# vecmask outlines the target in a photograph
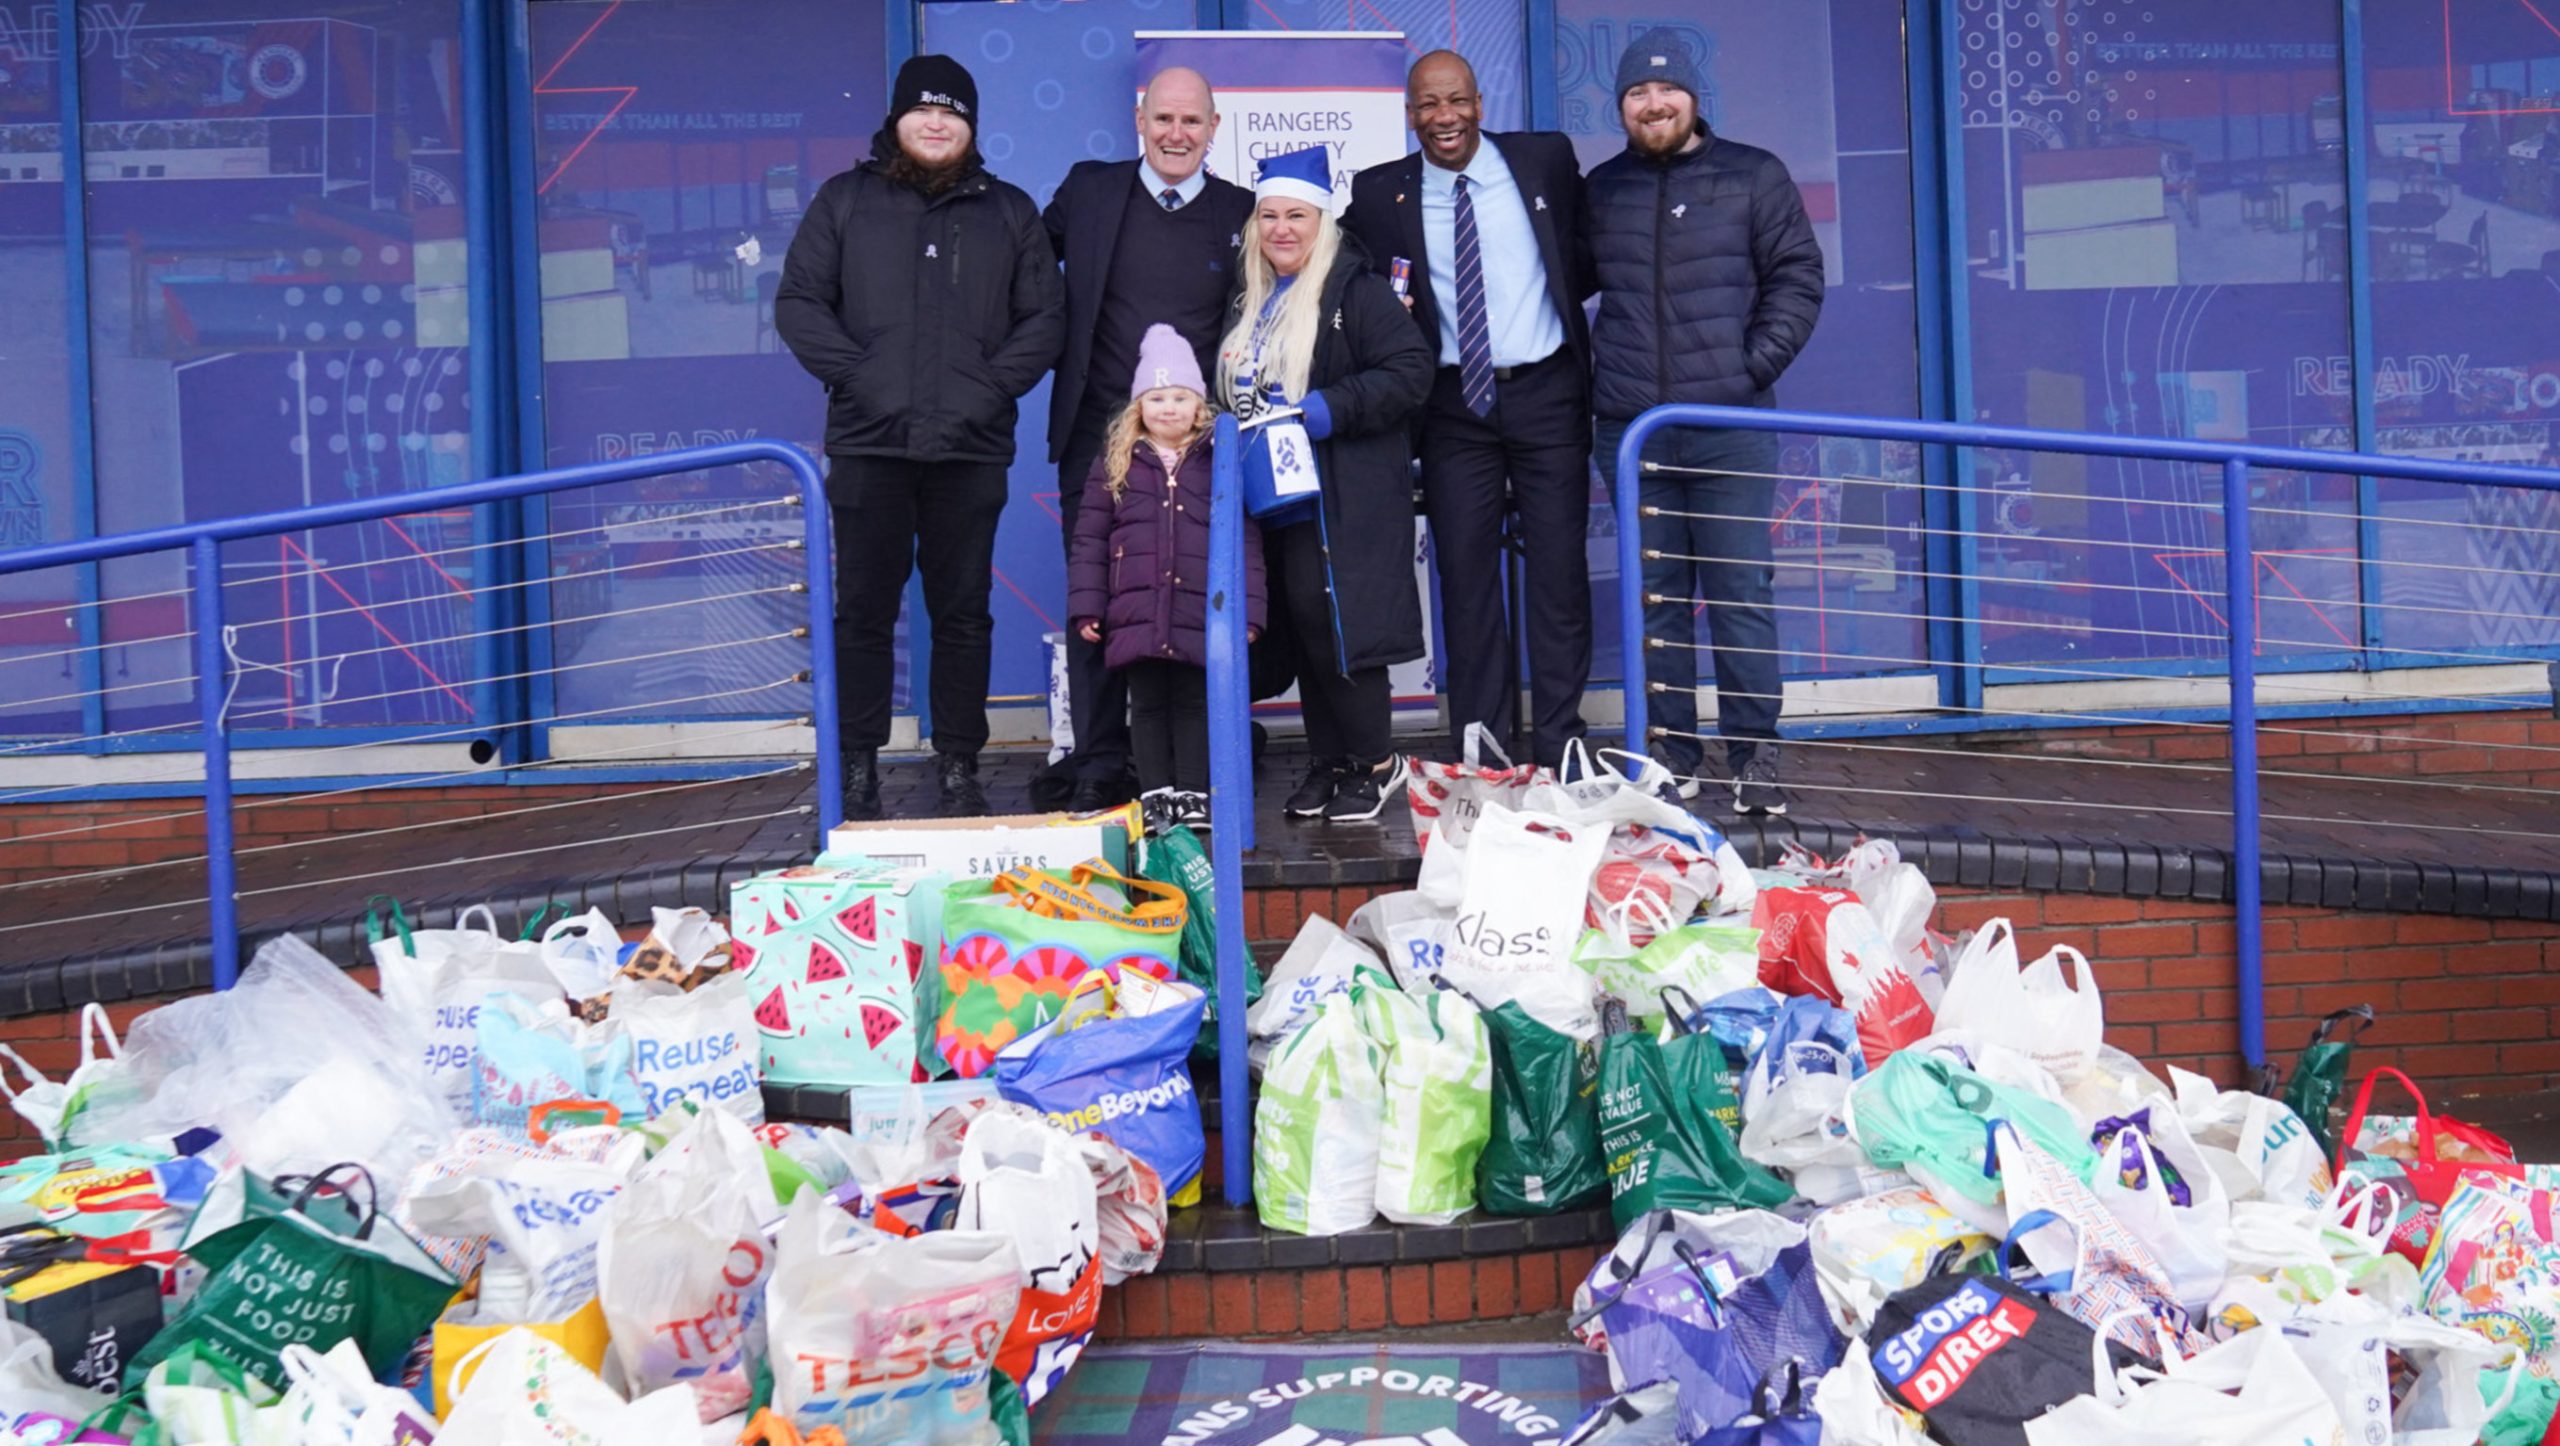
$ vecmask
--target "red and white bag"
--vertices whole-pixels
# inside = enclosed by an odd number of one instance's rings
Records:
[[[1827,941],[1833,914],[1843,908],[1860,907],[1854,895],[1843,889],[1819,887],[1762,889],[1756,897],[1750,923],[1760,931],[1759,975],[1762,986],[1784,996],[1817,995],[1837,1005],[1843,998],[1832,974]]]
[[[1837,993],[1833,997],[1856,1018],[1861,1049],[1870,1067],[1880,1065],[1889,1054],[1929,1036],[1935,1029],[1935,1015],[1899,953],[1863,905],[1853,902],[1836,907],[1827,916],[1824,941],[1826,971]]]
[[[1103,1285],[1103,1263],[1095,1179],[1079,1142],[1025,1106],[988,1106],[969,1122],[958,1160],[960,1199],[952,1229],[989,1232],[1012,1240],[1022,1267],[1021,1298],[996,1356],[996,1364],[1018,1383],[1026,1408],[1034,1405],[1062,1380],[1089,1340],[1098,1321]]]
[[[1514,765],[1482,723],[1472,723],[1465,730],[1460,764],[1417,759],[1411,761],[1407,785],[1407,799],[1416,836],[1430,850],[1444,845],[1464,849],[1471,835],[1476,820],[1489,808],[1513,809],[1526,789],[1550,776],[1531,764]]]

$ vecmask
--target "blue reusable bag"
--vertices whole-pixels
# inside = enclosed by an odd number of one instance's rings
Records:
[[[597,1033],[578,1022],[548,1014],[532,1002],[514,994],[492,993],[484,1000],[477,1015],[473,1105],[477,1121],[529,1138],[534,1112],[544,1105],[567,1101],[594,1101],[614,1105],[622,1119],[636,1123],[648,1116],[634,1065],[634,1040],[619,1030]]]
[[[1275,437],[1272,426],[1265,425],[1240,431],[1241,467],[1244,512],[1265,527],[1280,527],[1311,520],[1316,516],[1320,492],[1283,497],[1278,493],[1272,449],[1273,445],[1307,445],[1303,429],[1288,429]]]
[[[1102,1018],[1062,1033],[1054,1021],[1006,1047],[995,1057],[993,1075],[1002,1098],[1040,1110],[1050,1121],[1071,1132],[1096,1131],[1157,1171],[1169,1198],[1197,1179],[1205,1158],[1205,1133],[1187,1059],[1201,1027],[1207,996],[1191,989],[1190,997],[1168,1009],[1138,1018]]]
[[[1801,1363],[1790,1359],[1771,1369],[1763,1380],[1753,1412],[1730,1425],[1711,1430],[1696,1439],[1695,1446],[1822,1446],[1823,1424],[1806,1399],[1805,1382]]]
[[[1851,1078],[1864,1077],[1867,1069],[1853,1014],[1817,996],[1792,996],[1780,1007],[1751,1063],[1753,1069],[1778,1069],[1788,1057],[1787,1050],[1799,1043],[1819,1043],[1839,1052],[1847,1061]]]

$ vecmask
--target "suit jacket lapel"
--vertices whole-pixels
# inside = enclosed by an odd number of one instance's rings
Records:
[[[1513,148],[1510,135],[1488,133],[1487,138],[1494,142],[1512,172],[1521,203],[1527,209],[1537,243],[1551,299],[1560,320],[1569,309],[1579,309],[1565,294],[1570,281],[1564,274],[1564,253],[1552,208],[1543,204],[1545,180],[1525,157]]]

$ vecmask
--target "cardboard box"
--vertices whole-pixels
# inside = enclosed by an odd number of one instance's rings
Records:
[[[733,954],[745,976],[757,1023],[759,1059],[765,1080],[784,1085],[904,1084],[915,1080],[920,1038],[933,1021],[918,1018],[920,975],[939,962],[944,873],[855,860],[842,864],[804,866],[758,876],[732,887],[729,921]]]
[[[842,824],[831,831],[820,865],[851,864],[862,861],[904,868],[925,868],[948,874],[953,881],[985,881],[1016,868],[1068,869],[1099,856],[1125,874],[1133,868],[1133,846],[1143,829],[1139,807],[1134,803],[1098,813],[1076,815],[1063,813],[942,820],[891,820]]]

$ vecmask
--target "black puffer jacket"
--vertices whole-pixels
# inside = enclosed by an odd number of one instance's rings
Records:
[[[1594,411],[1602,418],[1622,422],[1664,402],[1771,406],[1770,387],[1793,361],[1813,332],[1824,294],[1823,258],[1798,192],[1782,161],[1766,151],[1708,135],[1699,147],[1660,161],[1629,149],[1600,164],[1588,177],[1584,213],[1589,248],[1601,287],[1594,333]]]
[[[1064,301],[1056,261],[1037,208],[1026,193],[979,170],[936,197],[892,179],[875,160],[833,177],[818,191],[789,248],[775,305],[777,330],[803,366],[828,387],[828,455],[1008,463],[1014,458],[1018,399],[1054,364],[1064,340]]]

